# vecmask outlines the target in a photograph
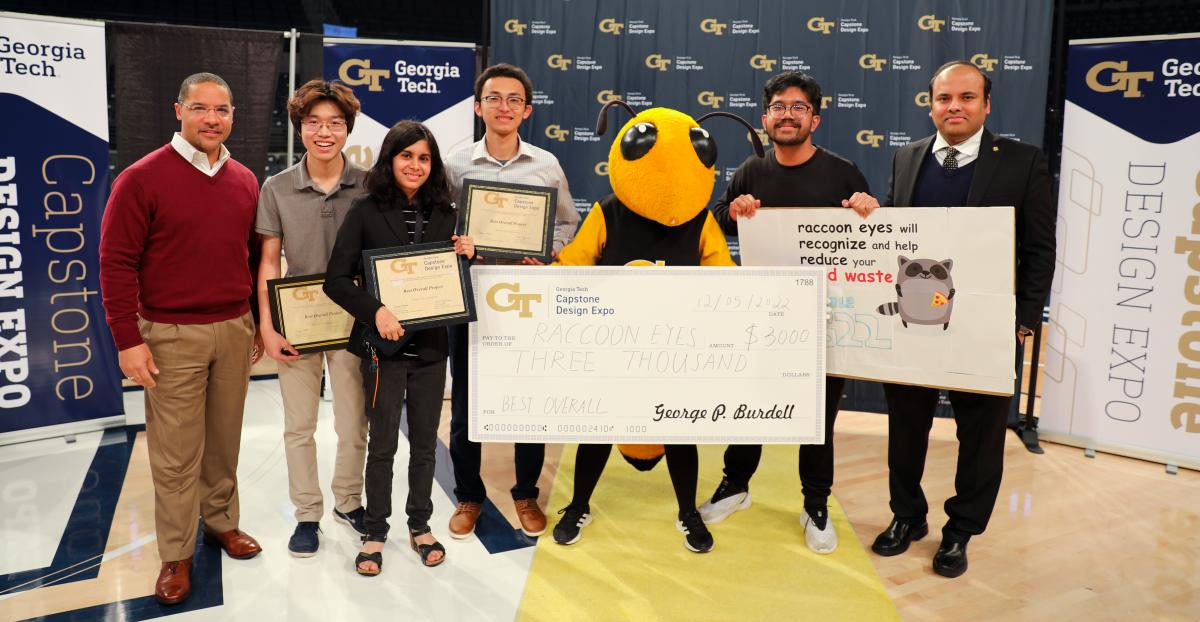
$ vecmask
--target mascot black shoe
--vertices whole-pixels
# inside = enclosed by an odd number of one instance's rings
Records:
[[[724,112],[712,112],[696,120],[683,113],[668,108],[652,108],[636,114],[626,103],[613,99],[601,109],[597,123],[597,136],[606,133],[608,108],[619,105],[633,116],[622,128],[610,148],[608,166],[613,193],[595,203],[572,242],[561,251],[555,264],[581,266],[734,266],[722,230],[707,208],[714,184],[717,144],[700,123],[714,116],[733,118],[747,127],[758,156],[763,157],[763,148],[753,128],[738,116]],[[698,456],[696,446],[623,445],[619,448],[624,458],[640,470],[651,469],[666,455],[679,509],[676,526],[685,536],[685,547],[696,552],[711,551],[713,540],[695,508]],[[565,544],[579,540],[578,529],[590,522],[589,500],[610,454],[611,445],[588,445],[577,448],[574,497],[564,512],[569,517],[587,516],[589,521],[574,521],[571,537],[558,541]]]

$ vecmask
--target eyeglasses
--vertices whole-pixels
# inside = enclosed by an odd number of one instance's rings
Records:
[[[488,107],[493,108],[499,107],[502,101],[507,102],[509,109],[516,109],[523,108],[526,103],[526,99],[516,96],[502,97],[498,95],[486,95],[481,98],[482,102]]]
[[[215,113],[217,117],[224,119],[230,118],[234,111],[234,106],[221,106],[211,107],[200,104],[187,104],[180,102],[181,107],[189,112],[193,117],[202,118],[206,117],[210,112]]]
[[[316,118],[307,118],[301,121],[302,130],[312,133],[318,133],[322,127],[326,127],[332,133],[339,134],[347,131],[348,125],[344,119],[332,119],[328,121],[322,121]]]
[[[799,117],[805,116],[811,112],[812,108],[809,104],[803,103],[795,103],[790,105],[786,105],[780,102],[776,102],[766,107],[771,116],[782,117],[785,112],[789,110]]]

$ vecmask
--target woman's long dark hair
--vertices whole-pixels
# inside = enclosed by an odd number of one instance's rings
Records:
[[[406,120],[397,123],[388,131],[381,145],[377,160],[368,172],[365,181],[366,191],[382,204],[388,204],[404,195],[394,176],[392,162],[396,156],[417,142],[424,140],[428,143],[431,157],[431,165],[430,172],[426,180],[418,190],[415,200],[422,207],[450,210],[451,192],[438,146],[434,136],[426,126],[416,121]]]

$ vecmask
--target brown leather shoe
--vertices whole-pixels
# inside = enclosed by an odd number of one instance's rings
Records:
[[[458,539],[463,539],[468,537],[474,532],[475,526],[482,509],[482,503],[466,502],[459,502],[449,522],[449,531],[452,537]]]
[[[219,545],[232,559],[251,559],[261,552],[261,547],[255,539],[236,528],[219,534],[205,531],[205,543]]]
[[[160,571],[155,588],[155,596],[158,602],[165,605],[177,604],[188,598],[190,594],[190,572],[192,564],[192,556],[182,560],[162,563]]]
[[[547,519],[543,512],[538,505],[536,498],[515,500],[514,502],[523,533],[530,537],[534,537],[542,535],[545,531],[547,526]]]

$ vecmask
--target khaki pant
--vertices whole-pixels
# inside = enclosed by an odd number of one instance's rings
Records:
[[[300,522],[319,522],[324,512],[323,499],[318,479],[315,433],[317,426],[323,362],[327,360],[333,392],[334,429],[338,440],[331,488],[336,510],[348,512],[361,507],[367,437],[367,421],[364,412],[360,358],[344,350],[308,354],[293,362],[281,362],[278,366],[278,376],[284,410],[284,439],[289,481],[289,494],[295,509],[295,519]]]
[[[239,318],[210,324],[168,324],[139,320],[139,330],[160,372],[155,378],[157,386],[145,392],[148,451],[155,492],[155,521],[159,553],[162,561],[177,561],[193,555],[198,517],[203,517],[207,529],[219,533],[239,527],[239,507],[236,475],[245,398],[248,386],[254,325],[249,313]]]

